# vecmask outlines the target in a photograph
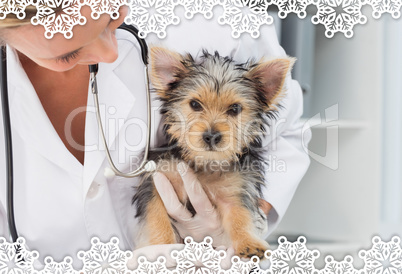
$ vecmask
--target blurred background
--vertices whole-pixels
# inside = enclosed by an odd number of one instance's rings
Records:
[[[311,165],[300,185],[284,219],[276,231],[268,239],[274,246],[279,236],[283,235],[293,242],[301,235],[307,236],[307,245],[309,249],[316,248],[321,251],[321,265],[325,256],[331,254],[337,260],[342,260],[346,254],[354,255],[356,267],[360,264],[357,254],[360,249],[370,249],[372,237],[378,234],[385,241],[389,241],[393,235],[402,236],[402,51],[402,19],[394,19],[388,14],[384,14],[377,20],[371,16],[372,9],[367,6],[362,9],[368,20],[365,25],[354,26],[354,36],[349,39],[339,32],[331,40],[325,37],[325,28],[320,25],[316,26],[311,23],[311,17],[315,12],[308,12],[306,19],[300,19],[292,13],[284,20],[275,19],[280,40],[287,53],[298,58],[292,76],[299,81],[304,92],[304,120],[311,123],[313,137],[309,147],[311,160]]]

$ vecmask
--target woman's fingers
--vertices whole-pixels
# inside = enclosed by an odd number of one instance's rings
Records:
[[[181,176],[183,181],[184,187],[191,203],[197,214],[204,216],[209,216],[216,211],[212,204],[193,171],[185,164],[181,161],[178,165],[178,170]]]
[[[192,215],[179,200],[175,191],[172,185],[167,177],[163,174],[157,171],[153,176],[154,183],[157,190],[164,204],[168,214],[177,221],[182,220],[188,220],[192,218]]]

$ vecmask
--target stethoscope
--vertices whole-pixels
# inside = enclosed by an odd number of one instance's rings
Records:
[[[130,25],[123,24],[119,28],[128,31],[135,37],[139,44],[141,49],[141,55],[144,66],[145,75],[147,108],[147,125],[148,127],[146,139],[146,145],[144,151],[144,156],[142,161],[137,169],[129,173],[125,173],[116,168],[109,150],[102,125],[99,107],[98,92],[96,76],[98,69],[98,65],[89,65],[90,77],[90,87],[93,95],[99,131],[105,151],[111,170],[118,176],[129,178],[135,177],[155,169],[155,163],[152,161],[148,161],[148,153],[150,145],[151,127],[151,105],[148,70],[148,48],[144,39],[139,38],[137,29]],[[12,141],[8,93],[7,72],[6,46],[1,46],[1,53],[0,77],[1,85],[1,96],[3,115],[5,141],[6,163],[7,187],[7,211],[9,228],[11,236],[14,242],[18,240],[18,235],[15,223],[14,210],[14,185]]]

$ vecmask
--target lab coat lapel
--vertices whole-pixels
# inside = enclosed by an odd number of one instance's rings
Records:
[[[118,134],[126,119],[133,107],[135,102],[135,98],[128,88],[114,72],[116,64],[100,64],[99,71],[97,77],[99,93],[99,100],[102,124],[105,134],[109,149],[115,149],[114,143]],[[85,136],[86,148],[84,168],[84,198],[90,186],[98,172],[105,172],[101,170],[107,161],[104,147],[100,135],[97,124],[94,102],[91,92],[88,97],[86,124],[86,131]]]
[[[7,49],[8,63],[8,69],[14,73],[8,75],[10,99],[11,117],[13,128],[16,130],[14,134],[19,134],[23,140],[42,155],[58,166],[77,176],[82,176],[82,166],[74,156],[69,152],[62,142],[43,108],[39,99],[34,89],[21,65],[15,52],[8,47]]]

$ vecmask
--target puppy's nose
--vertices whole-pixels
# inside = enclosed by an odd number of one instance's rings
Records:
[[[208,131],[203,133],[203,139],[205,143],[211,146],[211,145],[215,145],[219,143],[222,139],[222,134],[220,132],[216,131],[211,131],[213,132]]]

